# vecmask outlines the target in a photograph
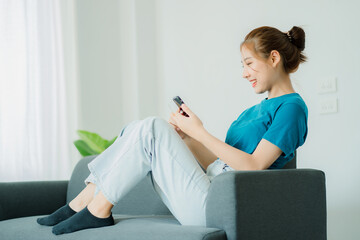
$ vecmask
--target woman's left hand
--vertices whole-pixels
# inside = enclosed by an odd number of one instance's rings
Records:
[[[184,104],[182,104],[181,107],[185,113],[186,112],[189,116],[188,118],[180,113],[180,107],[176,113],[170,113],[172,114],[172,118],[176,121],[176,125],[185,133],[195,139],[197,139],[199,133],[204,129],[202,121]]]

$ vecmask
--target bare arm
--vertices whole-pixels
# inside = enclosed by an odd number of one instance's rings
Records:
[[[264,139],[262,139],[253,153],[249,154],[236,148],[229,145],[213,136],[209,133],[203,128],[197,135],[196,138],[206,147],[211,150],[214,154],[218,155],[220,159],[226,163],[231,167],[236,170],[261,170],[266,169],[280,156],[282,152],[280,148],[268,141]]]
[[[195,157],[204,169],[206,170],[209,165],[214,162],[217,158],[217,156],[212,152],[208,149],[202,144],[196,140],[188,136],[183,139]]]
[[[253,153],[249,154],[234,147],[218,139],[209,133],[204,127],[200,119],[184,104],[180,106],[190,117],[185,117],[178,113],[172,113],[171,117],[179,128],[185,133],[186,133],[194,139],[201,143],[204,147],[210,150],[215,155],[235,170],[257,170],[266,169],[280,156],[282,152],[280,148],[268,141],[264,139],[261,140]]]

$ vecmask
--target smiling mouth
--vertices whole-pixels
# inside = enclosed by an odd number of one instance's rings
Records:
[[[252,87],[255,87],[257,85],[257,81],[255,80],[251,80],[250,82],[252,83]]]

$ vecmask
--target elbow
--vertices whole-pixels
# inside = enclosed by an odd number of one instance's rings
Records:
[[[256,171],[263,170],[267,169],[263,166],[255,164],[249,164],[245,165],[242,165],[237,167],[235,170],[240,171]]]
[[[269,166],[266,160],[262,157],[251,155],[251,157],[249,163],[249,168],[250,166],[251,170],[256,171],[264,170],[268,169]]]
[[[267,168],[263,168],[265,167],[255,165],[255,166],[250,167],[248,170],[249,171],[257,171],[264,170]]]
[[[253,171],[257,171],[266,170],[267,168],[262,166],[258,166],[251,169]]]
[[[238,169],[236,170],[247,171],[255,171],[266,170],[267,168],[261,161],[257,161],[252,155],[247,161],[242,164],[236,168]]]
[[[241,171],[253,171],[266,170],[264,168],[254,167],[241,167],[237,169],[234,170]]]
[[[268,168],[268,167],[261,163],[256,163],[252,164],[252,170],[256,171],[265,170]]]

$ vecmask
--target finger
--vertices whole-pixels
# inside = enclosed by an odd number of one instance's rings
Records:
[[[173,113],[173,118],[176,122],[181,114],[180,112],[175,112],[177,113]]]
[[[173,117],[174,123],[175,125],[179,126],[179,121],[181,121],[181,117],[179,116],[182,116],[181,113],[175,112],[177,113],[173,113],[172,119]]]
[[[184,139],[186,135],[182,133],[179,133],[179,136],[183,139]]]
[[[176,124],[176,123],[173,117],[171,116],[170,115],[169,122],[169,123]]]
[[[182,103],[181,108],[189,115],[193,115],[193,113],[189,108],[187,105],[183,104]]]
[[[171,115],[172,121],[173,119],[175,123],[176,121],[176,115],[179,113],[175,112],[176,113],[172,112]]]

